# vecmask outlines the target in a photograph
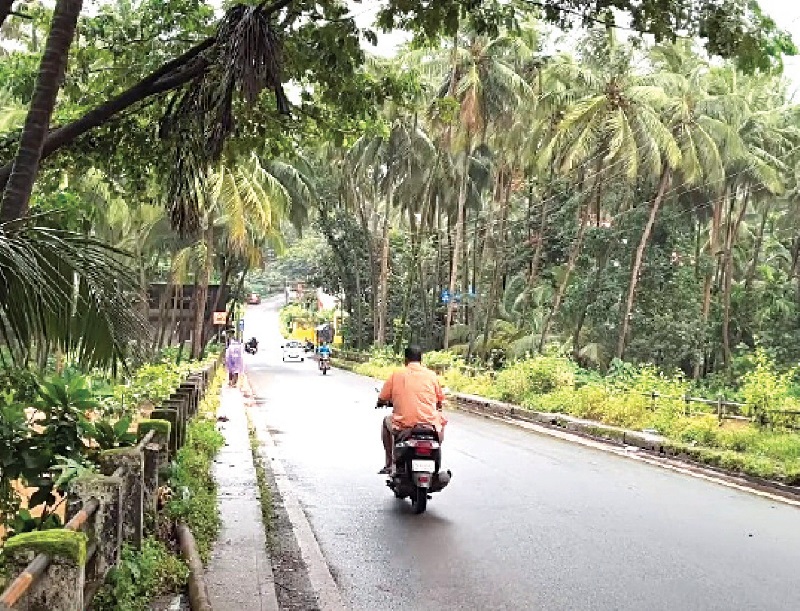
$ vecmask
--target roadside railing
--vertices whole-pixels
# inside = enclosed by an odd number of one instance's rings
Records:
[[[5,543],[3,553],[11,564],[11,575],[17,575],[0,596],[0,611],[17,610],[84,611],[105,579],[109,570],[118,565],[124,543],[140,549],[145,534],[155,526],[158,512],[159,475],[185,441],[187,421],[194,416],[220,363],[216,361],[189,375],[162,406],[151,413],[151,418],[138,423],[138,442],[135,446],[105,451],[100,456],[100,473],[80,477],[70,484],[67,500],[67,521],[64,528],[26,533],[11,537]]]
[[[763,410],[759,412],[750,409],[747,403],[737,402],[728,400],[724,395],[719,395],[714,399],[695,397],[688,394],[679,396],[661,394],[657,390],[639,393],[639,395],[651,398],[651,408],[654,412],[658,408],[658,400],[672,400],[682,401],[684,405],[684,415],[691,417],[701,417],[715,414],[720,422],[726,421],[753,422],[763,426],[783,428],[793,430],[800,430],[800,410]],[[371,355],[367,353],[343,350],[337,350],[335,356],[341,360],[357,363],[364,363],[369,361]],[[494,378],[494,372],[470,365],[461,364],[456,367],[463,373],[470,376],[486,374]],[[444,375],[449,370],[450,366],[444,365],[439,366],[434,365],[430,368],[440,375]],[[704,411],[693,409],[693,404],[709,406],[714,409]]]

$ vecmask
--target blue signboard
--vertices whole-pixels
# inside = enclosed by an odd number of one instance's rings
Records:
[[[444,289],[441,293],[441,299],[444,304],[449,303],[450,299],[450,295],[448,290]]]
[[[238,324],[239,328],[239,330],[243,330],[244,328],[244,319],[240,319]]]

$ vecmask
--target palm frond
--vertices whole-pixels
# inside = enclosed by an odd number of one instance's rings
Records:
[[[66,231],[34,226],[28,221],[20,226],[0,226],[0,334],[15,364],[21,364],[35,357],[41,362],[57,348],[87,367],[99,366],[116,367],[132,355],[142,352],[148,344],[148,327],[133,302],[144,297],[125,253],[95,239]]]

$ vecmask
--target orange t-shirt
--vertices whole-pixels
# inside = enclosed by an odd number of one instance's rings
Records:
[[[436,373],[426,368],[419,363],[409,363],[404,369],[393,372],[386,381],[378,398],[394,403],[392,421],[395,428],[402,429],[412,428],[418,424],[429,424],[434,426],[440,433],[446,421],[436,404],[444,401],[444,395]]]

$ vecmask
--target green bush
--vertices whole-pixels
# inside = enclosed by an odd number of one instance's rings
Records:
[[[186,523],[194,535],[200,555],[204,562],[208,560],[212,545],[219,531],[220,521],[217,505],[217,489],[211,473],[214,458],[224,444],[224,436],[217,430],[215,415],[219,400],[220,373],[200,406],[199,415],[187,426],[187,442],[178,453],[169,482],[176,496],[167,504],[167,515],[173,520],[181,520]]]
[[[156,597],[180,590],[186,582],[188,575],[188,567],[160,541],[153,538],[146,538],[140,551],[126,546],[123,550],[121,562],[118,567],[111,570],[105,584],[92,600],[92,608],[96,611],[147,611],[150,607],[150,602]]]
[[[560,357],[541,356],[520,360],[515,362],[498,373],[495,382],[500,399],[506,401],[514,401],[522,403],[532,395],[544,395],[559,389],[572,389],[575,385],[574,365],[568,360]]]
[[[784,409],[788,401],[792,385],[793,370],[785,373],[778,372],[774,364],[763,350],[759,349],[754,356],[754,368],[744,374],[742,381],[741,392],[746,404],[745,410],[748,415],[753,416],[759,423],[766,423],[769,411]]]
[[[423,358],[423,364],[428,367],[433,368],[440,368],[444,370],[454,367],[457,367],[463,364],[463,358],[451,351],[433,351],[424,353]]]

